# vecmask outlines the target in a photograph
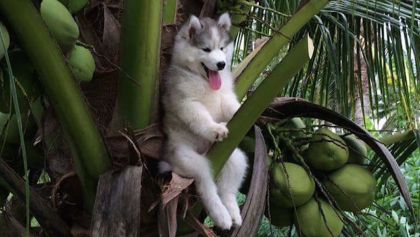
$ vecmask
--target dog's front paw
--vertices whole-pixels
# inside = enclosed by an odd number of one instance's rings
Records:
[[[234,226],[239,227],[242,225],[242,218],[239,212],[232,214],[233,224]]]
[[[214,221],[216,226],[217,226],[223,230],[230,230],[232,226],[232,219],[228,212],[225,210],[220,210],[220,212],[216,214],[216,215],[212,217]]]
[[[215,124],[212,129],[212,141],[221,141],[225,138],[227,137],[229,131],[228,130],[226,126],[226,123],[222,122],[222,123]]]

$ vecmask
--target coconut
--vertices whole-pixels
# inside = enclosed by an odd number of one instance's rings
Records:
[[[24,114],[28,111],[30,103],[34,102],[40,95],[40,86],[38,81],[36,77],[35,69],[23,51],[14,51],[9,53],[10,62],[13,67],[13,75],[17,81],[16,86],[17,96],[20,109]],[[4,72],[0,77],[0,89],[2,93],[0,95],[0,111],[5,113],[9,113],[14,110],[11,102],[10,83],[10,77],[8,71],[4,71]]]
[[[272,201],[274,200],[270,200],[270,202],[269,211],[266,211],[266,216],[270,221],[270,223],[278,227],[284,227],[289,226],[293,224],[293,209],[291,208],[284,208],[279,206]]]
[[[324,201],[312,199],[304,205],[297,208],[296,213],[294,220],[295,225],[299,228],[304,237],[337,237],[341,232],[343,228],[343,223],[331,205]]]
[[[304,136],[304,134],[302,130],[306,128],[306,127],[302,119],[295,117],[297,118],[288,119],[286,122],[282,123],[278,129],[280,131],[284,133],[287,133],[287,135],[295,137],[300,137]]]
[[[306,127],[302,119],[297,117],[290,119],[281,126],[283,127],[293,129],[302,129],[306,128]]]
[[[95,62],[90,50],[84,47],[76,45],[72,50],[70,53],[68,60],[68,64],[72,71],[75,78],[80,81],[89,81],[92,79],[95,69]]]
[[[41,16],[46,24],[49,30],[58,43],[63,49],[67,50],[72,48],[76,42],[79,36],[79,31],[78,27],[71,14],[63,4],[56,0],[43,0],[41,4],[40,10]]]
[[[310,145],[304,154],[305,159],[313,168],[324,171],[329,171],[337,169],[343,166],[347,162],[349,153],[347,146],[343,139],[339,136],[328,129],[322,128],[315,132],[310,141]]]
[[[276,131],[280,133],[283,137],[288,138],[292,141],[297,140],[301,140],[305,138],[305,129],[306,127],[304,123],[301,118],[295,117],[296,118],[292,118],[280,123],[276,127]],[[294,154],[294,152],[289,149],[288,150],[287,144],[283,143],[284,142],[280,140],[278,145],[282,148],[283,155],[285,159],[285,161],[293,161],[297,160]],[[295,147],[300,150],[304,150],[307,149],[308,145],[307,144],[303,144],[298,147]]]
[[[348,164],[327,176],[329,179],[323,182],[324,185],[328,192],[335,200],[339,208],[345,211],[359,212],[361,210],[371,205],[374,200],[375,196],[376,181],[371,173],[366,169],[361,166],[353,164]]]
[[[346,143],[349,149],[349,156],[348,163],[361,164],[362,166],[366,160],[368,154],[367,153],[367,149],[365,143],[353,135],[348,135],[350,136],[344,136],[343,139]]]
[[[315,190],[315,184],[313,178],[309,176],[307,172],[300,166],[293,163],[285,162],[282,164],[273,163],[271,170],[271,179],[272,183],[270,189],[270,196],[275,203],[280,207],[285,207],[287,208],[295,206],[299,206],[303,204],[309,200],[312,196]]]
[[[73,14],[77,13],[78,12],[84,8],[89,2],[88,0],[58,0],[65,6],[66,6],[69,11]]]
[[[5,26],[0,22],[0,59],[2,59],[4,57],[5,53],[9,47],[10,45],[10,37],[7,30]]]

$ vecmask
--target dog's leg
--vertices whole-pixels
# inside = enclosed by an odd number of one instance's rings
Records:
[[[192,148],[185,146],[178,146],[170,159],[174,172],[181,175],[194,178],[197,191],[199,194],[205,207],[209,213],[210,217],[214,220],[216,225],[223,229],[230,229],[232,225],[232,219],[217,193],[217,188],[213,178],[207,158],[195,152]]]
[[[222,110],[226,121],[229,121],[240,107],[240,104],[237,99],[235,94],[233,92],[231,93],[227,93],[224,97],[222,104]]]
[[[229,212],[233,220],[233,224],[240,226],[242,223],[242,219],[239,207],[236,200],[236,196],[245,176],[247,167],[247,157],[241,150],[236,148],[225,165],[222,170],[217,182],[218,191],[223,203]]]

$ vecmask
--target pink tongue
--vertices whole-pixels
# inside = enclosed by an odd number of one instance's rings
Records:
[[[209,70],[208,74],[209,78],[209,82],[210,86],[213,90],[217,90],[220,89],[221,85],[221,78],[218,72],[219,71],[213,71]]]

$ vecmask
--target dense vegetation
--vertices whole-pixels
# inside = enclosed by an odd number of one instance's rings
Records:
[[[243,213],[253,213],[244,218],[244,226],[224,235],[235,236],[316,236],[306,224],[298,226],[303,210],[315,210],[317,226],[330,236],[419,236],[420,184],[420,131],[420,4],[415,0],[338,1],[314,0],[281,1],[277,0],[208,0],[204,1],[180,0],[144,1],[128,0],[0,0],[0,216],[0,236],[88,236],[100,233],[101,226],[90,226],[101,218],[101,201],[108,197],[105,187],[115,181],[121,185],[130,184],[129,180],[138,180],[142,183],[141,192],[109,188],[113,197],[129,198],[126,209],[139,216],[128,215],[124,208],[109,207],[110,212],[116,215],[128,226],[136,226],[125,231],[146,236],[167,236],[194,231],[213,237],[219,230],[211,228],[211,219],[205,222],[199,205],[189,206],[195,192],[189,188],[191,181],[174,176],[168,180],[161,180],[154,171],[163,137],[159,128],[158,86],[168,65],[174,35],[178,26],[187,20],[190,14],[213,17],[227,11],[231,14],[234,26],[232,32],[235,44],[233,68],[238,96],[244,104],[227,126],[231,132],[225,141],[213,145],[208,153],[216,175],[234,148],[239,144],[253,159],[253,167],[238,199],[243,204]],[[345,207],[340,200],[340,191],[334,193],[334,184],[328,183],[336,172],[356,162],[359,170],[371,182],[356,206]],[[308,191],[304,196],[289,187],[281,194],[282,185],[292,183],[285,165],[297,167],[299,175],[308,176]],[[357,136],[363,150],[356,154],[358,161],[350,160],[354,150],[345,139],[351,136]],[[286,212],[290,214],[283,229],[274,225]],[[335,159],[333,163],[318,164],[323,152]],[[140,172],[124,181],[119,180],[131,168]],[[276,198],[280,198],[282,207],[271,205]],[[117,219],[109,218],[107,222],[110,230]]]

